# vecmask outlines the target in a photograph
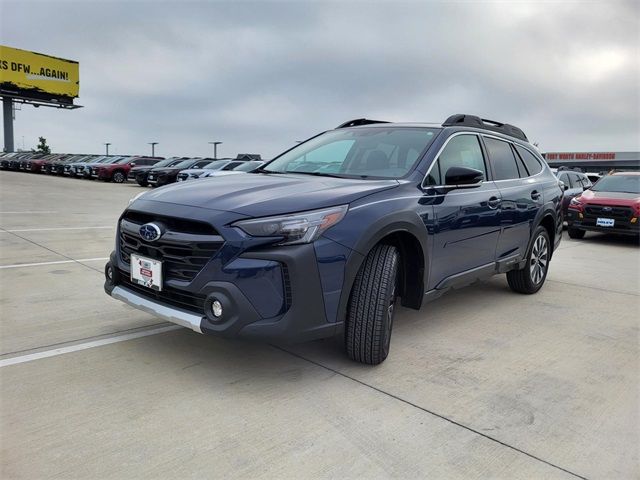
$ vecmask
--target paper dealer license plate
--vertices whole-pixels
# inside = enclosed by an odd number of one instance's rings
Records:
[[[160,291],[162,290],[162,262],[160,261],[132,254],[130,257],[131,261],[131,281],[145,287]]]
[[[596,225],[596,226],[607,227],[613,227],[615,223],[615,219],[605,218],[597,218]]]

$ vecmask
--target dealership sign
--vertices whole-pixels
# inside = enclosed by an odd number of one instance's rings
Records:
[[[79,66],[78,62],[0,45],[0,93],[4,95],[12,95],[29,98],[40,99],[44,97],[51,96],[64,99],[68,102],[79,95]]]
[[[549,152],[544,155],[548,161],[565,160],[616,160],[616,152]]]

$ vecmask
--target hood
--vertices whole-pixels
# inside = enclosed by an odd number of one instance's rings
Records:
[[[640,195],[636,193],[610,192],[587,190],[580,195],[581,200],[591,203],[595,203],[605,205],[632,205],[640,202]]]
[[[131,168],[131,172],[136,172],[145,171],[153,169],[153,166],[151,165],[147,165],[145,166],[138,166]]]
[[[183,171],[182,169],[178,169],[170,167],[162,167],[160,168],[151,168],[151,170],[155,173],[162,173],[166,174],[177,173]]]
[[[179,173],[184,173],[188,174],[195,173],[199,173],[206,172],[206,170],[201,168],[199,169],[185,169],[179,170]]]
[[[229,175],[222,179],[210,177],[194,182],[181,182],[149,192],[141,200],[171,203],[234,212],[244,215],[257,217],[315,209],[349,203],[368,195],[384,190],[396,187],[400,184],[395,180],[368,180],[346,179],[295,174],[264,174]]]
[[[240,174],[244,174],[248,172],[240,171],[226,170],[228,171],[214,171],[207,174],[205,175],[208,177],[215,177],[231,175]]]

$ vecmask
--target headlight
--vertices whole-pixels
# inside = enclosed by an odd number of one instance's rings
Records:
[[[140,198],[140,197],[146,193],[149,193],[144,191],[139,193],[138,194],[129,200],[129,204],[133,203],[135,201]]]
[[[275,237],[280,236],[285,237],[279,245],[287,245],[307,243],[313,242],[328,229],[343,219],[348,209],[347,204],[330,208],[310,211],[294,214],[238,221],[232,224],[253,237]]]
[[[580,197],[575,197],[571,199],[570,202],[571,205],[581,205],[582,203],[579,198]]]

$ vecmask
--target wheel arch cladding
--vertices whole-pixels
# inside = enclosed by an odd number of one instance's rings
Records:
[[[411,233],[407,231],[395,231],[380,239],[376,245],[381,244],[393,245],[398,249],[400,256],[400,279],[399,292],[404,306],[416,309],[420,309],[424,295],[424,278],[425,260],[422,246],[417,238]]]

